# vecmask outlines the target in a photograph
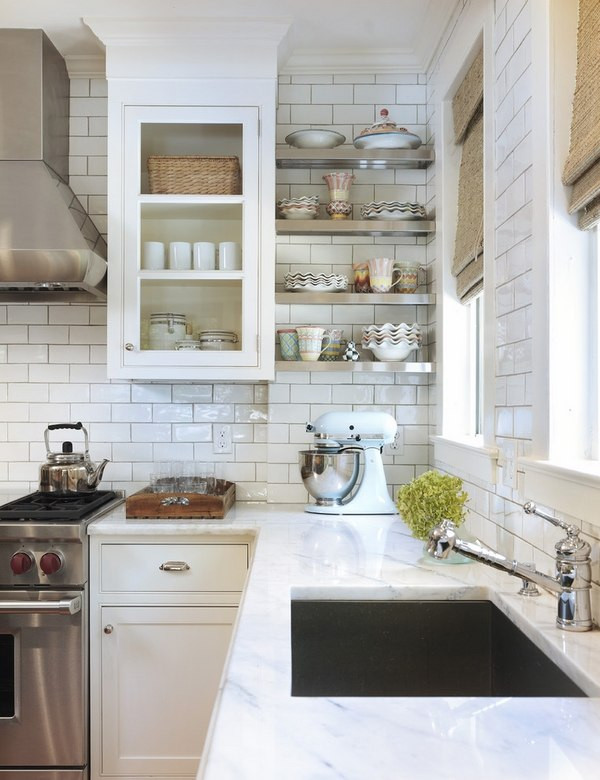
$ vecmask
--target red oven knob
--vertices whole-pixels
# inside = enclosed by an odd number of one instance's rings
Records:
[[[61,557],[57,553],[51,552],[43,554],[40,560],[40,567],[44,574],[51,575],[57,572],[61,569],[63,563]]]
[[[14,575],[22,575],[29,571],[34,562],[30,554],[26,552],[16,552],[11,558],[10,563],[10,567]]]

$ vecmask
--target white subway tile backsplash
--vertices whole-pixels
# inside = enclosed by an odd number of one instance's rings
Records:
[[[399,84],[396,88],[396,104],[426,104],[426,85],[417,85]]]
[[[95,384],[90,386],[90,401],[97,403],[101,402],[114,403],[128,403],[131,399],[131,387],[127,384]]]
[[[48,306],[30,305],[22,304],[20,305],[8,305],[5,310],[6,314],[6,322],[12,325],[22,324],[29,325],[46,325],[48,322]]]
[[[28,328],[25,324],[13,325],[5,324],[0,326],[0,341],[6,344],[27,344],[28,340]]]
[[[208,423],[199,423],[185,424],[175,423],[172,428],[172,437],[174,442],[205,442],[212,441],[213,437],[212,424]]]
[[[12,382],[8,384],[7,402],[34,402],[43,403],[48,401],[49,392],[48,385],[44,383],[27,383]]]
[[[130,440],[136,442],[167,442],[171,441],[172,433],[172,427],[170,423],[134,423],[130,426],[127,424],[120,424],[120,429],[124,435],[123,440]],[[178,427],[175,423],[173,430]]]
[[[71,364],[69,368],[69,377],[71,382],[79,382],[98,383],[107,381],[107,372],[106,365],[98,364]]]
[[[337,105],[333,106],[333,122],[340,124],[359,125],[357,130],[352,129],[352,136],[357,135],[364,127],[372,124],[376,120],[375,112],[375,108],[372,104],[360,105],[357,104],[353,105]]]
[[[112,404],[112,418],[113,422],[135,422],[142,423],[152,421],[152,404]]]
[[[344,120],[333,116],[333,110],[331,105],[308,105],[292,105],[290,115],[292,124],[299,124],[305,127],[312,124],[317,125],[330,125],[332,121],[339,122]]]
[[[230,384],[214,384],[213,399],[215,403],[236,403],[251,404],[254,400],[254,395],[252,385]]]
[[[82,420],[98,422],[109,422],[111,419],[111,406],[107,403],[71,403],[71,418],[77,420]]]
[[[2,366],[2,371],[0,372],[0,376],[4,382],[27,382],[30,367],[24,363],[4,363]]]
[[[312,384],[308,386],[302,385],[292,385],[290,388],[290,404],[305,403],[331,403],[332,399],[332,389],[331,385],[314,385]]]
[[[390,118],[396,122],[396,117],[394,113],[394,103],[415,103],[421,101],[405,100],[400,100],[396,101],[396,86],[393,84],[383,84],[380,83],[371,85],[356,85],[354,88],[354,103],[359,104],[389,104],[391,113]],[[401,89],[412,89],[414,85],[403,85]],[[347,101],[337,101],[341,103]],[[376,120],[379,121],[379,115]]]
[[[54,402],[63,403],[61,402],[84,403],[89,402],[90,398],[90,386],[86,384],[80,384],[72,383],[64,384],[58,383],[49,386],[49,398],[50,402]]]
[[[279,104],[311,104],[311,85],[284,84],[280,84],[278,91]],[[332,101],[324,101],[328,102]]]
[[[89,364],[90,360],[90,347],[87,345],[66,345],[59,346],[49,345],[47,348],[40,345],[39,350],[45,350],[45,362],[56,363],[67,363],[72,364],[76,363]]]
[[[355,102],[364,102],[355,98],[355,90],[363,87],[354,87],[350,84],[346,85],[338,84],[332,85],[314,85],[311,89],[311,102],[314,104],[352,104]]]

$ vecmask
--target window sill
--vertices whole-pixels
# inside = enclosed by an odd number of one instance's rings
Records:
[[[594,526],[600,527],[600,514],[598,510],[600,498],[600,461],[583,460],[571,461],[567,464],[557,462],[520,458],[518,468],[524,472],[524,486],[523,495],[528,500],[532,500]]]
[[[434,447],[434,459],[450,466],[469,476],[481,481],[492,484],[496,483],[496,472],[498,456],[498,448],[483,446],[481,437],[472,437],[461,439],[454,439],[442,436],[432,436],[430,440]]]

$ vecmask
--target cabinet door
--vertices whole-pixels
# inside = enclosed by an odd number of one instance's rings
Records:
[[[194,776],[197,770],[231,635],[236,607],[141,607],[102,607],[102,775],[135,775]]]
[[[123,109],[124,170],[123,187],[123,295],[121,361],[125,374],[131,378],[239,378],[238,367],[258,367],[259,230],[258,107],[128,106]],[[144,246],[153,241],[165,245],[166,268],[147,268]],[[193,262],[194,243],[213,244],[216,250],[216,268],[210,268],[210,255]],[[201,350],[176,350],[176,341],[184,338],[186,328],[195,341],[203,339]],[[178,242],[183,253],[177,260],[170,258],[169,245]],[[159,183],[147,173],[149,165],[161,165]],[[187,245],[193,247],[191,268],[186,265]],[[240,179],[237,185],[232,167],[239,161]],[[211,341],[206,340],[210,331],[225,332]],[[225,260],[226,251],[233,253]]]

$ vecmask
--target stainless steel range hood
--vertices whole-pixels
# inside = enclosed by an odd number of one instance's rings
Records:
[[[64,60],[42,30],[16,29],[0,29],[0,301],[102,301],[106,299],[106,243],[68,185],[69,143],[69,79]]]

